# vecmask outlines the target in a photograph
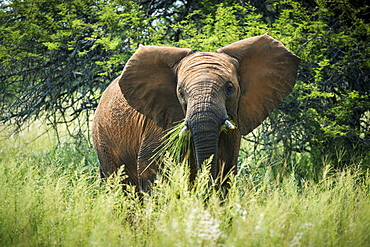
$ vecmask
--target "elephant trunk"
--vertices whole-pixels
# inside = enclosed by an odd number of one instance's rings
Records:
[[[213,158],[211,162],[211,174],[213,178],[216,178],[218,172],[217,169],[217,157],[219,133],[213,130],[211,131],[205,131],[201,130],[201,131],[196,130],[191,132],[193,132],[193,137],[196,156],[197,164],[198,169],[201,169],[201,166],[205,160],[209,159],[212,155],[214,157]],[[217,127],[212,128],[217,130]]]
[[[187,125],[190,129],[192,133],[193,138],[196,157],[197,165],[198,170],[201,169],[203,162],[213,156],[211,163],[211,174],[214,180],[218,174],[217,158],[218,154],[218,145],[219,139],[220,129],[225,117],[224,110],[220,109],[213,109],[215,106],[211,103],[206,107],[202,107],[201,110],[190,112],[188,112],[187,120]]]

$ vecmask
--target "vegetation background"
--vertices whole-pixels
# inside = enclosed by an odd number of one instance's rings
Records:
[[[0,230],[0,242],[2,246],[67,245],[102,245],[106,243],[125,246],[192,245],[259,246],[363,246],[370,241],[369,189],[370,145],[370,88],[369,5],[363,0],[311,0],[189,1],[70,0],[15,0],[0,2],[0,119],[3,127],[0,149]],[[186,167],[175,165],[171,159],[166,160],[169,171],[160,178],[152,195],[145,198],[146,203],[141,204],[133,193],[123,195],[113,179],[109,185],[101,185],[97,175],[97,160],[90,141],[89,131],[90,120],[102,92],[113,79],[120,74],[126,62],[140,44],[187,47],[197,51],[213,51],[238,40],[267,33],[283,43],[302,59],[297,84],[293,92],[284,102],[259,128],[245,138],[240,154],[240,175],[233,181],[230,196],[221,203],[216,191],[204,189],[206,173],[199,177],[199,186],[189,190],[186,184]]]

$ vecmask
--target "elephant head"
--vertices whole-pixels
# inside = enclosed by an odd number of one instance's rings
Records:
[[[164,129],[171,127],[174,123],[185,118],[187,128],[192,132],[195,150],[196,162],[199,169],[204,160],[214,155],[211,171],[213,177],[217,176],[219,170],[217,163],[220,141],[228,138],[221,136],[220,128],[225,123],[231,128],[230,132],[234,132],[234,137],[239,138],[236,142],[238,151],[241,136],[249,133],[260,124],[271,112],[292,90],[295,83],[299,60],[296,56],[286,49],[280,42],[265,34],[236,42],[220,49],[216,52],[201,52],[191,53],[190,49],[167,47],[141,46],[127,63],[120,78],[119,85],[124,96],[129,104],[135,109]],[[234,122],[236,127],[229,123]],[[228,140],[230,144],[234,140]]]

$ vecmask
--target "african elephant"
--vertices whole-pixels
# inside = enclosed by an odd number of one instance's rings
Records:
[[[170,47],[140,46],[126,64],[121,75],[112,82],[103,94],[94,117],[92,129],[94,143],[99,159],[101,176],[105,177],[115,173],[123,164],[127,178],[123,182],[137,186],[138,191],[148,191],[150,182],[154,181],[159,165],[149,162],[155,150],[160,144],[160,140],[164,135],[164,131],[173,126],[175,122],[185,119],[186,127],[191,131],[195,153],[190,156],[191,180],[195,178],[196,171],[200,169],[202,162],[213,155],[211,166],[211,176],[215,178],[237,170],[238,154],[242,135],[246,135],[259,125],[271,112],[292,90],[296,80],[299,58],[286,49],[282,43],[265,34],[265,35],[248,38],[221,48],[216,52],[198,52],[192,53],[190,49]],[[222,133],[219,128],[226,123],[230,130]]]

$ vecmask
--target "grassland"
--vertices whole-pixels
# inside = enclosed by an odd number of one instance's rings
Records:
[[[314,182],[308,179],[297,179],[294,173],[280,177],[273,176],[268,164],[262,173],[245,172],[231,179],[231,188],[227,199],[220,199],[219,193],[208,186],[208,174],[206,170],[200,174],[193,188],[189,188],[187,177],[189,172],[185,166],[177,164],[169,159],[165,160],[166,168],[154,186],[152,194],[144,197],[142,203],[133,191],[122,192],[117,178],[103,183],[98,177],[97,162],[96,155],[89,146],[64,143],[58,145],[52,134],[37,138],[42,128],[34,127],[30,130],[0,141],[0,246],[370,246],[370,173],[353,167],[343,171],[333,171],[328,163],[318,182]],[[254,167],[253,160],[243,159],[243,167]]]

